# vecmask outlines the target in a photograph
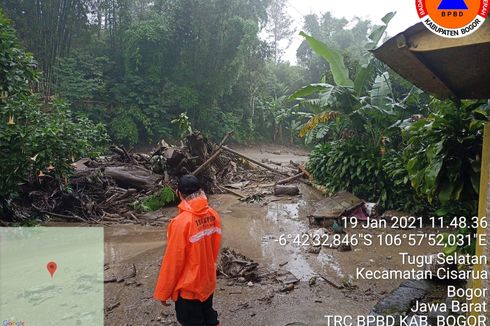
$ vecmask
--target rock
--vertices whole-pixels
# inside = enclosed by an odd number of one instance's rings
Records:
[[[290,272],[288,271],[284,271],[280,273],[274,278],[278,281],[281,282],[286,285],[291,284],[293,284],[299,282],[299,279]]]
[[[308,253],[316,254],[319,254],[321,250],[321,246],[311,246],[310,248],[309,246]]]
[[[315,276],[313,278],[312,276],[309,280],[309,286],[312,286],[316,284],[316,280],[317,280]]]
[[[342,243],[342,245],[341,243],[337,249],[339,252],[344,252],[351,251],[352,249],[351,245],[349,244]]]
[[[118,265],[111,266],[105,271],[104,276],[104,283],[117,282],[122,282],[127,280],[136,276],[136,269],[134,264],[129,265],[127,264],[120,264]]]
[[[373,310],[374,313],[384,315],[401,315],[409,312],[414,302],[423,298],[430,290],[432,286],[427,280],[411,280],[403,283],[396,289],[377,303]]]
[[[441,309],[438,305],[435,309],[435,311],[429,311],[427,314],[429,323],[432,324],[436,325],[438,320],[440,316],[443,317],[443,320],[447,320],[446,319],[449,315],[449,311],[441,311]],[[451,305],[448,305],[448,307],[451,307]]]
[[[294,284],[290,283],[292,284],[288,284],[281,288],[280,291],[281,292],[289,292],[293,290],[294,290],[295,287]]]
[[[246,281],[247,280],[243,277],[239,277],[237,281],[241,283],[245,283]]]
[[[254,286],[254,283],[250,281],[247,283],[247,286],[252,287]]]

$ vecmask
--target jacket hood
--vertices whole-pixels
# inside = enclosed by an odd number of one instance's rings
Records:
[[[208,200],[206,196],[203,191],[199,191],[189,196],[183,200],[181,202],[178,206],[180,212],[185,211],[192,213],[194,215],[203,215],[208,213],[209,208],[208,204]]]

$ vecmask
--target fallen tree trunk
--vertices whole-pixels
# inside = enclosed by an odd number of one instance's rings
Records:
[[[299,194],[299,189],[297,186],[293,185],[275,185],[274,190],[274,194],[277,196],[295,196]]]
[[[223,146],[223,149],[229,152],[245,159],[251,162],[268,170],[275,173],[287,176],[289,177],[289,175],[283,172],[281,172],[266,165],[242,154],[225,146]]]
[[[291,177],[287,178],[277,181],[276,185],[283,185],[293,181],[302,177],[305,174],[302,172]]]
[[[107,167],[105,170],[105,175],[112,178],[118,185],[127,189],[131,188],[140,189],[148,189],[152,187],[158,178],[152,175],[146,170],[141,169],[137,168],[119,167]]]
[[[214,154],[210,157],[200,166],[192,173],[195,176],[199,174],[203,170],[214,161],[217,159],[222,151],[221,149],[228,138],[233,132],[228,132],[223,138],[218,146],[214,151]]]
[[[205,162],[192,173],[195,177],[196,176],[201,172],[214,161],[214,160],[218,158],[222,151],[220,148],[216,153],[215,153]]]

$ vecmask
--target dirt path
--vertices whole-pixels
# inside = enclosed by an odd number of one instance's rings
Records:
[[[356,266],[391,269],[400,268],[402,263],[398,257],[400,248],[386,247],[355,248],[350,253],[324,248],[317,254],[308,252],[308,248],[288,244],[283,246],[277,241],[281,234],[300,234],[309,229],[307,218],[312,203],[322,196],[308,186],[301,185],[302,196],[267,203],[261,202],[252,204],[239,202],[236,197],[229,195],[215,195],[210,198],[211,205],[220,212],[223,222],[223,247],[229,247],[254,260],[269,270],[287,270],[296,276],[300,281],[291,292],[281,292],[282,284],[271,282],[249,285],[220,278],[215,295],[215,305],[223,325],[325,325],[325,315],[348,315],[367,314],[381,297],[399,285],[400,281],[354,281],[352,289],[338,289],[316,276],[323,275],[339,284],[354,277]],[[106,325],[176,325],[173,307],[164,308],[151,298],[165,245],[165,228],[134,226],[130,225],[106,228],[105,246],[106,274],[119,276],[119,281],[108,282],[105,287]],[[258,159],[266,158],[279,162],[304,161],[307,157],[284,151],[271,154],[267,150],[239,149]],[[426,245],[407,250],[413,254],[431,252]],[[176,209],[162,210],[163,215],[170,217],[175,215]],[[376,231],[366,230],[371,233],[394,232],[385,230]],[[312,277],[317,277],[314,285],[309,284]]]

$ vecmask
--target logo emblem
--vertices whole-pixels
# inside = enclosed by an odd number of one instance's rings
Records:
[[[431,31],[440,36],[450,38],[458,38],[467,36],[471,34],[481,27],[488,15],[489,5],[489,0],[416,0],[416,4],[417,12],[422,23]]]

